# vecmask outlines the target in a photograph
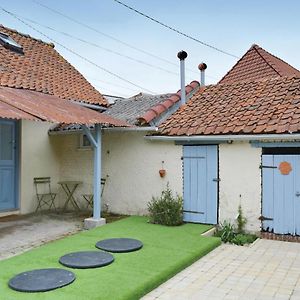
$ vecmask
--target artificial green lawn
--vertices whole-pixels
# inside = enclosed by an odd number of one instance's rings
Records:
[[[212,226],[195,224],[187,224],[175,227],[169,227],[147,223],[147,218],[133,216],[89,231],[85,231],[74,235],[48,244],[20,255],[0,262],[0,299],[10,300],[27,299],[33,300],[38,299],[68,300],[121,299],[138,299],[181,270],[219,245],[221,239],[214,237],[203,237],[199,235],[207,230]],[[76,274],[76,280],[70,285],[63,288],[43,293],[23,293],[12,290],[6,285],[10,278],[19,273],[34,269],[58,267],[68,269],[58,263],[59,257],[69,252],[88,250],[95,250],[95,243],[103,238],[129,237],[141,240],[144,245],[141,250],[129,253],[114,254],[115,260],[111,265],[101,268],[77,270],[78,269],[69,269]]]

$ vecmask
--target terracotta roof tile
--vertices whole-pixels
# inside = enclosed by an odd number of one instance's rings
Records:
[[[137,118],[140,125],[148,124],[153,120],[158,117],[172,106],[180,101],[181,97],[181,90],[180,90],[176,92],[178,93],[173,94],[168,98],[162,102],[153,106],[150,108],[142,115]],[[201,84],[197,81],[193,81],[185,87],[185,92],[187,96],[187,97],[191,97],[199,88]]]
[[[248,134],[281,133],[300,132],[300,90],[300,77],[291,76],[284,76],[286,77],[266,78],[261,80],[245,81],[229,84],[220,84],[207,86],[204,90],[199,90],[187,103],[185,107],[180,109],[170,118],[159,127],[161,135],[200,135],[223,134]]]
[[[169,98],[171,94],[149,95],[151,94],[140,93],[130,98],[117,100],[103,113],[108,115],[125,121],[130,124],[135,125],[137,121],[138,116],[142,115],[148,112],[150,119],[155,117],[157,113],[150,109],[161,103],[165,103],[166,106],[170,103],[164,101]]]
[[[0,25],[0,31],[8,35],[16,41],[23,49],[23,55],[17,52],[0,45],[0,54],[1,58],[0,65],[0,85],[9,87],[26,89],[53,95],[61,98],[80,101],[94,104],[107,105],[107,101],[103,97],[84,77],[53,48],[53,44],[49,44]]]
[[[294,76],[292,75],[300,76],[300,71],[296,69],[287,63],[258,46],[254,44],[223,78],[218,83],[230,83],[239,81],[260,79],[268,77],[287,76]]]

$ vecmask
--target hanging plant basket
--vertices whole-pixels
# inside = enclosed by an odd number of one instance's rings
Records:
[[[166,172],[166,170],[164,169],[160,169],[159,172],[160,177],[164,178],[163,177],[165,176]]]

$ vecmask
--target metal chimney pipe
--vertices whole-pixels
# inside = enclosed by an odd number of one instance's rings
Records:
[[[180,72],[181,90],[181,105],[185,104],[186,102],[185,84],[185,60],[187,56],[187,52],[183,51],[178,52],[177,56],[180,60]]]
[[[207,65],[206,64],[202,62],[202,64],[201,62],[198,66],[199,71],[200,69],[200,86],[205,86],[205,70],[207,69]]]

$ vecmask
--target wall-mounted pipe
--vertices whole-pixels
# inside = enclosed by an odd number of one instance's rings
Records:
[[[202,62],[202,64],[201,62],[198,66],[199,71],[200,69],[200,84],[201,88],[203,86],[205,86],[205,70],[207,69],[207,65],[206,64]]]
[[[186,102],[185,84],[185,60],[187,57],[187,52],[183,51],[178,52],[177,56],[180,60],[180,73],[181,91],[181,105],[185,104]]]

